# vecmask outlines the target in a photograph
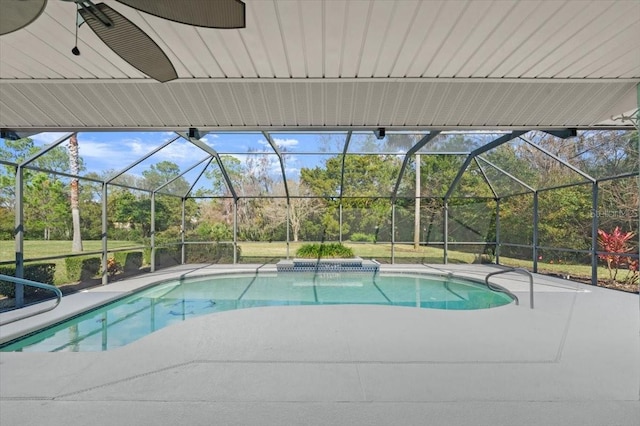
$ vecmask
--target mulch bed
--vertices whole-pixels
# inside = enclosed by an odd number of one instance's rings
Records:
[[[636,284],[616,282],[612,282],[609,280],[599,279],[597,286],[610,289],[632,293],[639,293],[639,287],[637,283]],[[570,280],[579,282],[585,284],[591,285],[591,279],[586,277],[577,277],[571,276]],[[548,275],[554,275],[553,273]]]

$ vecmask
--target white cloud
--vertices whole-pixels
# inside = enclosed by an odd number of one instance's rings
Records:
[[[34,144],[44,146],[46,145],[50,145],[69,133],[70,132],[46,132],[30,136],[30,138],[36,143]]]
[[[79,144],[79,148],[80,156],[83,157],[105,159],[107,159],[113,156],[113,150],[111,144],[100,142],[88,141],[84,141]]]
[[[278,148],[284,148],[289,147],[296,146],[299,144],[299,140],[295,139],[286,139],[274,138],[273,140],[275,144]],[[270,145],[267,140],[263,139],[259,139],[257,143],[266,147],[269,147],[269,151],[271,151],[271,149]]]
[[[205,157],[206,153],[204,151],[192,144],[183,140],[178,140],[165,147],[151,158],[158,158],[159,161],[164,160],[171,161],[175,163],[179,163],[187,161],[192,162]]]
[[[218,139],[220,136],[217,134],[206,134],[206,135],[199,139],[204,142],[206,142],[205,143],[209,141],[209,139]]]
[[[300,173],[300,169],[298,168],[285,168],[285,171],[287,178],[298,177],[299,177]]]
[[[299,144],[299,141],[296,139],[283,139],[275,138],[274,141],[276,145],[276,146],[280,147],[295,146]]]
[[[124,146],[129,148],[128,151],[132,154],[136,156],[140,156],[145,155],[157,147],[155,146],[146,146],[138,139],[129,139],[127,140],[123,140],[122,143]]]

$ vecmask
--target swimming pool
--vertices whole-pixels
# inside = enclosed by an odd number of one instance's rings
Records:
[[[30,351],[47,352],[70,351],[103,351],[123,346],[165,327],[197,316],[230,310],[269,306],[341,304],[375,304],[436,309],[463,310],[483,309],[506,305],[514,300],[506,294],[490,290],[481,283],[457,277],[417,274],[308,273],[282,273],[278,274],[255,274],[219,275],[170,281],[159,284],[14,341],[1,345],[0,351]]]

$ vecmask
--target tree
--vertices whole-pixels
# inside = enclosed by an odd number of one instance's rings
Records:
[[[0,146],[0,158],[6,161],[14,163],[18,165],[41,150],[30,138],[24,138],[16,140],[4,139],[4,146]],[[53,172],[65,172],[69,170],[69,159],[67,151],[63,147],[57,146],[44,155],[29,164],[44,170],[50,170]],[[15,183],[16,167],[12,165],[4,165],[0,170],[0,203],[6,207],[13,207],[15,200]],[[24,182],[28,181],[33,174],[38,173],[27,168],[23,172]],[[57,179],[56,174],[49,174],[52,179]]]
[[[70,211],[66,185],[56,172],[69,172],[69,156],[65,147],[57,146],[28,164],[23,170],[24,192],[24,220],[25,238],[69,238],[69,227]],[[4,140],[4,146],[0,147],[0,157],[17,165],[39,152],[42,148],[36,146],[32,139],[25,138],[17,140]],[[7,165],[0,169],[0,199],[5,206],[11,209],[15,204],[16,166]],[[28,167],[36,167],[50,172],[35,170]]]
[[[109,198],[109,204],[112,220],[117,223],[120,228],[127,228],[134,231],[129,233],[135,238],[146,238],[150,237],[151,227],[151,199],[147,196],[141,195],[137,195],[126,189],[114,191]],[[156,230],[161,231],[167,228],[169,213],[167,208],[162,201],[156,200],[155,208]]]
[[[72,248],[72,253],[77,253],[83,251],[80,222],[79,197],[79,180],[76,178],[72,178],[70,185],[70,201],[72,217],[72,227],[73,231]],[[77,133],[73,133],[69,140],[69,156],[70,170],[72,175],[79,175],[79,151],[78,146]]]
[[[238,237],[242,240],[269,240],[282,238],[286,229],[278,216],[270,219],[268,215],[276,213],[278,201],[263,196],[278,194],[286,199],[283,187],[274,174],[275,169],[273,160],[275,156],[260,152],[250,152],[243,161],[233,156],[222,156],[221,159],[226,173],[239,200],[233,200],[231,191],[228,187],[221,170],[217,167],[209,169],[205,172],[205,176],[212,182],[210,193],[223,196],[220,202],[214,204],[220,209],[220,218],[228,225],[233,224],[234,203],[237,208]]]
[[[392,194],[401,163],[400,159],[394,155],[347,155],[344,159],[344,177],[342,177],[342,155],[328,158],[324,168],[316,167],[312,169],[306,168],[301,168],[301,182],[307,185],[312,194],[316,197],[336,200],[340,193],[340,185],[344,183],[343,197],[341,201],[343,206],[343,233],[359,232],[372,234],[376,228],[387,222],[390,212],[389,198]],[[337,202],[325,201],[326,208],[320,221],[323,226],[327,236],[336,236],[339,232],[339,223],[336,219],[338,206]]]
[[[159,232],[172,228],[173,238],[179,233],[179,227],[182,222],[182,198],[186,196],[191,186],[187,180],[181,175],[181,171],[178,165],[170,161],[163,161],[152,165],[147,169],[142,172],[143,179],[140,183],[140,187],[153,191],[160,188],[156,195],[155,206],[155,230]],[[196,216],[198,208],[194,200],[190,199],[185,202],[185,217],[190,219]],[[191,220],[187,220],[187,225],[191,224]]]
[[[189,184],[183,177],[179,177],[181,172],[178,165],[170,161],[162,161],[156,164],[152,164],[148,169],[143,171],[142,174],[144,179],[141,182],[141,188],[153,191],[165,184],[175,178],[175,180],[169,184],[163,187],[161,191],[177,195],[184,196],[190,188]]]
[[[313,197],[308,187],[302,183],[292,180],[287,181],[290,196],[288,209],[289,213],[289,224],[291,228],[293,242],[299,241],[302,227],[306,219],[322,205],[321,201]],[[265,200],[265,204],[262,212],[270,229],[274,233],[287,224],[287,206],[283,184],[276,185],[275,193],[282,196],[279,198],[270,198]]]
[[[64,185],[60,180],[52,179],[46,173],[37,173],[25,184],[23,201],[25,212],[25,238],[41,238],[45,240],[56,239],[65,239],[69,237],[69,210],[68,199]]]

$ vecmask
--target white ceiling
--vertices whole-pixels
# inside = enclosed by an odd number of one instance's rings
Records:
[[[56,0],[49,0],[45,13],[30,26],[0,38],[0,127],[14,129],[120,129],[124,128],[281,129],[336,128],[528,128],[592,127],[604,124],[624,124],[609,118],[637,109],[637,87],[640,81],[640,0],[599,1],[507,0],[494,1],[336,0],[246,0],[247,27],[236,31],[196,28],[147,15],[116,2],[106,1],[148,33],[169,56],[180,78],[164,85],[148,78],[109,50],[85,24],[79,28],[79,57],[70,53],[74,43],[75,4]]]

